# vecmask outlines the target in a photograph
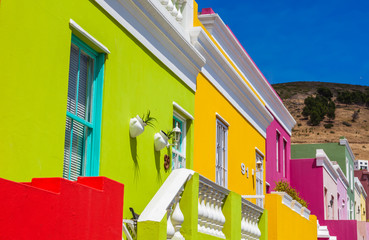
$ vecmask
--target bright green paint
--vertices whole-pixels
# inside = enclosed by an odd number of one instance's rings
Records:
[[[259,240],[268,240],[268,210],[264,209],[263,213],[259,221],[259,222],[258,226],[261,232],[261,236]]]
[[[171,151],[165,148],[159,153],[154,150],[154,133],[172,128],[173,100],[194,116],[194,93],[124,29],[114,22],[91,1],[87,0],[76,1],[72,0],[58,1],[16,1],[6,0],[1,3],[0,14],[0,43],[2,56],[0,61],[2,85],[0,89],[0,101],[3,114],[0,120],[0,151],[2,155],[0,162],[0,175],[4,178],[17,181],[29,181],[34,177],[62,177],[69,63],[71,39],[73,33],[86,43],[90,43],[69,27],[69,19],[73,20],[109,49],[111,53],[106,58],[104,65],[104,78],[102,112],[100,165],[99,175],[103,175],[125,184],[124,218],[132,218],[128,208],[132,207],[140,214],[171,171],[165,171],[163,166],[164,154],[171,156]],[[134,140],[129,137],[129,119],[147,112],[148,109],[157,120],[155,128],[146,127],[145,132]],[[187,167],[193,168],[193,123],[188,124],[187,141],[186,147]]]
[[[198,232],[198,202],[199,180],[199,176],[196,172],[189,181],[185,184],[185,188],[180,202],[180,207],[184,217],[184,221],[180,230],[181,234],[188,240],[219,240],[220,238]],[[228,240],[239,240],[241,237],[241,208],[242,200],[240,195],[234,192],[230,192],[226,198],[222,207],[222,211],[226,219],[223,230],[222,230]],[[144,238],[150,235],[152,231],[154,236],[161,236],[159,232],[166,230],[166,223],[167,215],[165,215],[160,223],[148,221],[138,223],[138,229],[139,235],[138,240],[145,239],[163,239],[161,238]],[[259,225],[262,235],[266,236],[267,226],[267,216],[264,211],[261,219]]]

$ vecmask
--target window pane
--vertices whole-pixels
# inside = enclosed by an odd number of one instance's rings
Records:
[[[68,86],[68,90],[67,111],[70,111],[68,112],[75,114],[76,108],[76,100],[77,82],[78,74],[79,50],[76,46],[72,44],[71,48],[70,59],[69,75]]]

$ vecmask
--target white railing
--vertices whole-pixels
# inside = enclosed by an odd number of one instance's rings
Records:
[[[165,6],[167,10],[173,17],[177,22],[181,23],[183,19],[183,11],[186,5],[187,1],[188,0],[159,0],[163,6]]]
[[[167,240],[183,240],[185,239],[180,232],[184,220],[184,216],[180,208],[181,197],[185,184],[193,175],[194,171],[182,168],[173,170],[167,179],[141,214],[137,222],[153,221],[160,222],[167,212]],[[222,211],[223,204],[230,191],[221,186],[200,175],[199,177],[198,202],[198,220],[197,231],[201,233],[211,235],[219,238],[226,239],[223,229],[226,219]],[[262,213],[263,209],[250,202],[242,198],[242,218],[240,219],[242,239],[253,240],[258,240],[261,234],[258,225],[259,220]]]
[[[271,192],[271,194],[276,194],[281,196],[282,198],[282,203],[288,207],[292,210],[296,212],[308,220],[309,220],[310,214],[310,210],[304,207],[299,203],[295,200],[293,200],[291,196],[284,192]]]
[[[261,237],[261,232],[258,226],[258,224],[260,217],[263,212],[263,209],[248,201],[244,199],[242,199],[242,205],[241,226],[241,240],[257,240]]]
[[[225,239],[225,235],[222,231],[225,221],[225,217],[222,211],[222,206],[224,202],[224,198],[228,195],[229,191],[226,189],[205,178],[205,177],[200,176],[199,189],[198,214],[198,232],[214,236]]]

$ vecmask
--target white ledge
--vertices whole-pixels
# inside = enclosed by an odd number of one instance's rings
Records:
[[[194,117],[188,112],[178,104],[175,102],[173,102],[173,106],[183,114],[187,119],[194,120]]]
[[[90,41],[99,49],[103,52],[107,54],[110,54],[110,52],[108,48],[101,43],[91,35],[79,25],[73,20],[71,18],[69,23],[72,28],[77,31],[85,37]]]
[[[166,213],[168,208],[173,200],[184,185],[193,175],[194,171],[187,169],[182,168],[180,169],[173,170],[169,176],[149,203],[139,217],[138,222],[150,221],[159,222],[162,220]]]

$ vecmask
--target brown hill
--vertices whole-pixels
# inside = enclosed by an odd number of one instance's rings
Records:
[[[367,92],[369,91],[369,87],[365,86],[332,83],[312,82],[290,82],[292,83],[274,84],[273,86],[296,121],[297,123],[295,127],[292,131],[292,143],[314,143],[337,142],[339,141],[339,137],[344,136],[347,138],[355,155],[356,159],[364,159],[369,160],[369,110],[367,107],[353,104],[351,105],[342,104],[338,103],[336,99],[338,92],[346,90]],[[308,119],[303,117],[301,113],[304,107],[304,99],[309,96],[314,95],[319,87],[328,87],[333,93],[333,99],[336,105],[336,118],[332,121],[333,127],[327,128],[323,125],[330,123],[326,117],[318,126],[312,126],[308,124]],[[359,110],[360,110],[358,119],[353,123],[352,119],[353,112]]]

